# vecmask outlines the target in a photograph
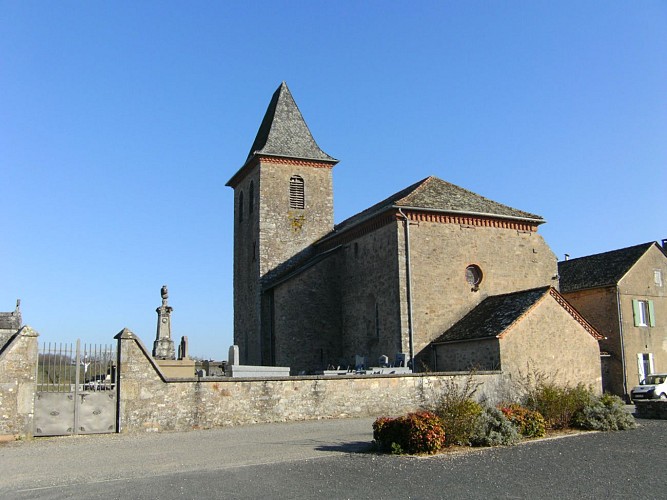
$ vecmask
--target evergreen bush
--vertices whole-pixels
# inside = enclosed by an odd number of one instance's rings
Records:
[[[477,417],[470,441],[473,446],[488,446],[511,445],[515,444],[520,440],[520,436],[516,428],[505,415],[502,411],[492,407],[484,407],[482,413]]]
[[[634,418],[625,408],[624,402],[618,396],[607,394],[601,396],[593,399],[590,404],[581,409],[573,418],[573,426],[588,430],[598,430],[602,431],[623,430],[635,428],[636,424]]]

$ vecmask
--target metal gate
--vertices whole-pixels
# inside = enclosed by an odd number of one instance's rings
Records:
[[[117,431],[117,362],[115,348],[110,345],[99,345],[83,344],[79,340],[74,344],[44,343],[40,349],[37,371],[37,385],[34,420],[34,436],[46,436],[80,434],[112,433]]]

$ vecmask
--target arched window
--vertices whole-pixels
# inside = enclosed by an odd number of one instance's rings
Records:
[[[249,187],[249,214],[252,214],[254,210],[254,183],[255,182],[251,181]]]
[[[242,222],[243,220],[244,198],[244,194],[242,190],[239,195],[238,206],[239,215],[238,213],[239,222]]]
[[[305,209],[304,185],[304,181],[302,177],[295,175],[290,178],[290,209]]]

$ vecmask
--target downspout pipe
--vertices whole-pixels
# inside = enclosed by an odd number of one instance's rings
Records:
[[[629,398],[629,394],[627,388],[626,363],[625,358],[625,351],[623,331],[623,319],[622,312],[620,291],[618,285],[616,288],[617,302],[619,325],[619,332],[620,348],[622,368],[622,375],[623,393],[626,400]]]
[[[413,323],[412,285],[411,280],[411,268],[410,245],[410,236],[409,227],[410,223],[409,219],[402,209],[398,207],[398,211],[404,221],[405,235],[406,263],[406,294],[408,314],[409,349],[411,368],[413,372],[417,372],[414,360],[414,346]]]

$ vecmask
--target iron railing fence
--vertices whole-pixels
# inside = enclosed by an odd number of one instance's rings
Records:
[[[40,346],[37,373],[37,392],[53,392],[68,393],[111,390],[116,388],[116,350],[114,345],[82,344],[79,340],[74,344],[45,342]]]

